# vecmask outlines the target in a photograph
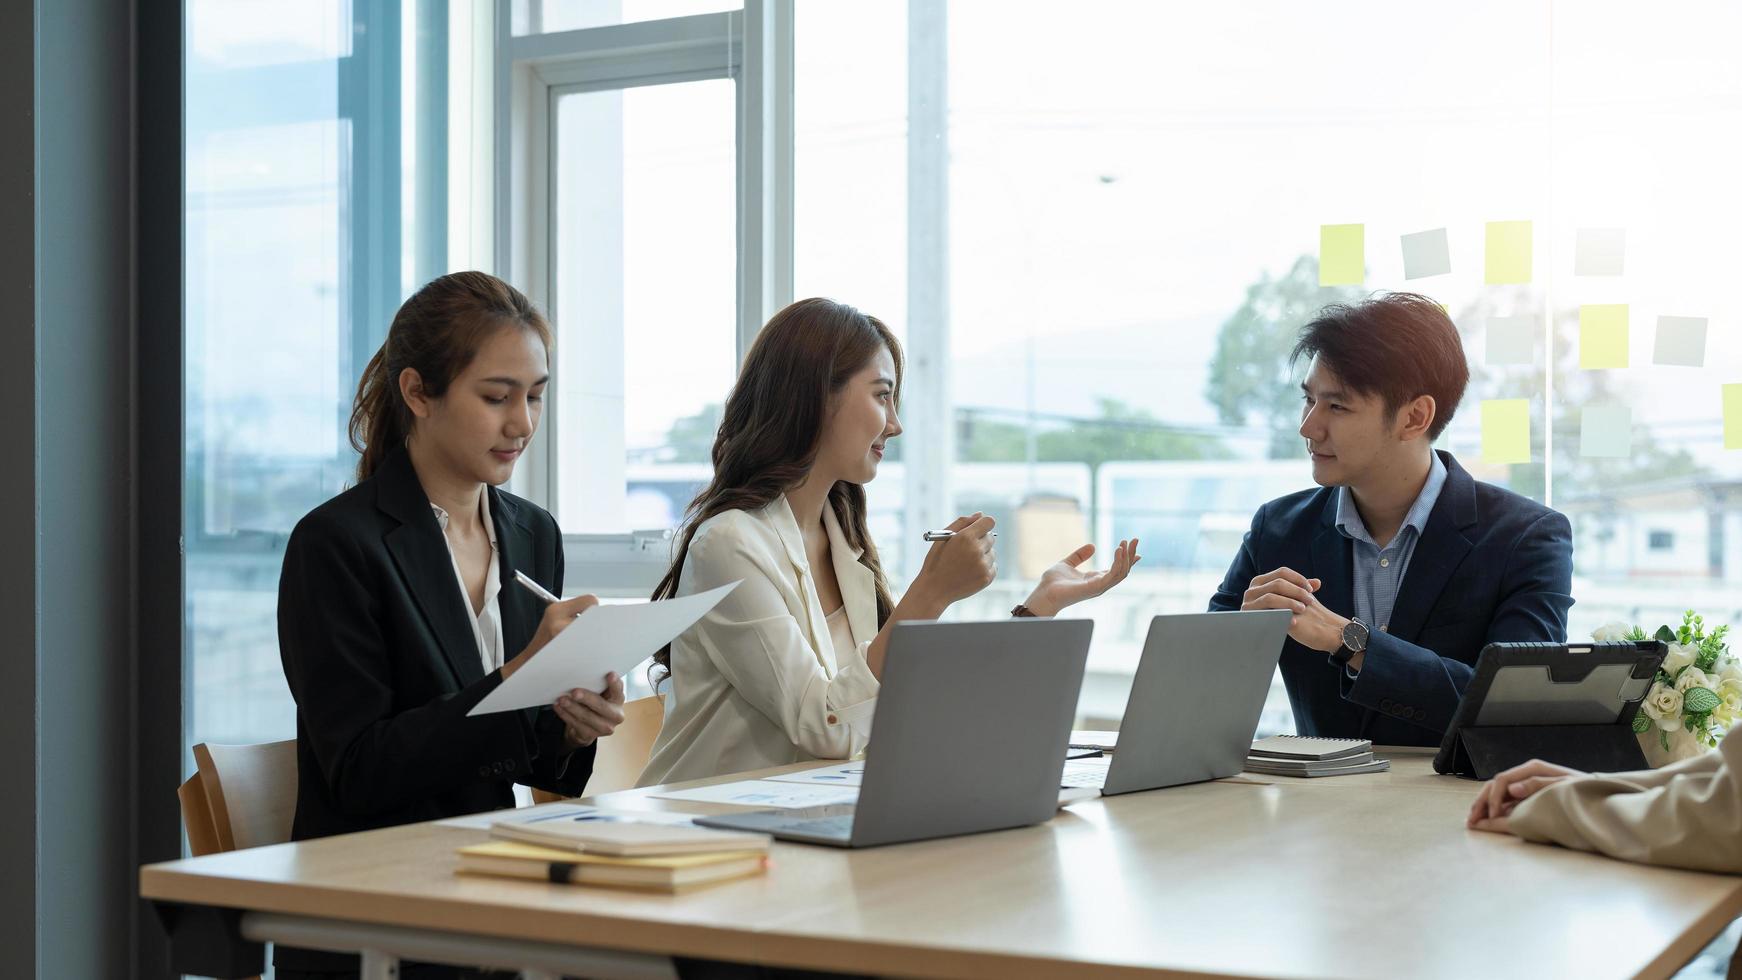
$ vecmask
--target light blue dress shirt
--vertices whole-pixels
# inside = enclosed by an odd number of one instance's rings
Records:
[[[1369,532],[1356,506],[1351,489],[1346,486],[1340,488],[1336,524],[1338,531],[1352,541],[1354,616],[1373,630],[1387,630],[1396,598],[1417,544],[1447,479],[1447,469],[1437,453],[1430,453],[1431,465],[1426,482],[1405,517],[1403,525],[1384,549],[1379,548]]]

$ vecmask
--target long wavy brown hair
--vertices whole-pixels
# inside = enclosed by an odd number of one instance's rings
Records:
[[[773,316],[756,336],[726,403],[712,450],[713,478],[687,508],[672,563],[651,596],[654,601],[674,597],[689,549],[699,525],[728,510],[755,510],[766,506],[805,480],[816,458],[833,397],[884,348],[889,351],[895,364],[896,400],[898,405],[904,360],[899,342],[883,322],[850,306],[820,297],[796,301]],[[843,481],[832,486],[828,499],[848,544],[863,551],[859,561],[875,574],[878,627],[887,620],[894,606],[877,551],[868,531],[864,487]],[[669,644],[654,655],[656,673],[649,672],[655,685],[672,676]]]

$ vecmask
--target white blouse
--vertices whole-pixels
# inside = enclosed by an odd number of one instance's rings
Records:
[[[480,611],[474,612],[464,575],[452,545],[446,534],[450,519],[446,511],[432,502],[431,506],[448,548],[464,606],[470,620],[484,673],[489,674],[503,664],[503,639],[499,597],[501,587],[496,532],[490,512],[488,489],[479,492],[481,521],[489,540],[491,551],[484,586],[484,604]]]
[[[673,642],[663,726],[638,784],[647,786],[810,760],[850,758],[865,749],[879,686],[864,657],[878,631],[874,574],[858,560],[863,551],[848,546],[831,507],[823,512],[833,568],[844,600],[839,631],[832,630],[817,593],[798,524],[784,496],[758,511],[730,510],[703,523],[695,534],[679,578],[678,595],[690,595],[741,579],[741,584],[696,624]]]

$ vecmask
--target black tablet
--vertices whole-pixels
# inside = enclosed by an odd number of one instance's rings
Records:
[[[1437,772],[1489,778],[1505,758],[1521,762],[1537,757],[1584,769],[1617,771],[1614,766],[1639,760],[1626,768],[1644,768],[1631,725],[1668,650],[1660,640],[1619,642],[1575,644],[1535,643],[1493,643],[1484,648],[1433,763]]]

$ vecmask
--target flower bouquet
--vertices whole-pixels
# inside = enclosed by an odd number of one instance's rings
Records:
[[[1729,625],[1714,626],[1708,633],[1703,618],[1688,610],[1679,629],[1663,626],[1653,635],[1636,626],[1616,622],[1597,629],[1592,638],[1598,642],[1661,640],[1669,650],[1633,724],[1647,759],[1654,768],[1697,755],[1717,745],[1719,739],[1742,715],[1742,663],[1729,653],[1726,640]]]

